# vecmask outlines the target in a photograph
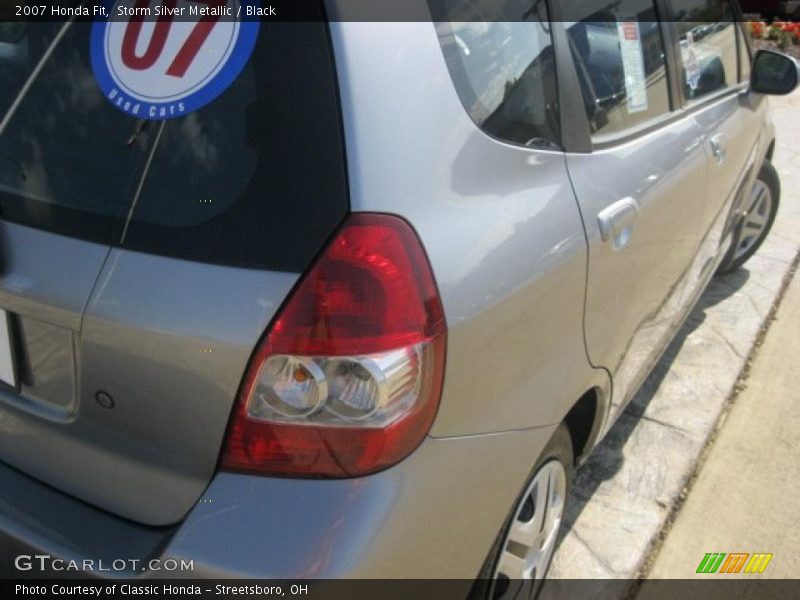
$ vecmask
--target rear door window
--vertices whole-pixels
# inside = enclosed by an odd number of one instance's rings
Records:
[[[148,253],[217,264],[296,272],[303,271],[348,211],[344,152],[334,66],[327,27],[320,12],[318,21],[303,23],[262,23],[251,56],[235,80],[210,102],[177,118],[146,120],[115,107],[102,92],[90,52],[92,23],[35,23],[0,29],[0,207],[0,218],[60,234]],[[150,40],[140,40],[143,49]]]
[[[584,98],[584,104],[594,137],[614,136],[658,118],[671,110],[665,51],[657,10],[653,0],[589,0],[570,3],[566,10],[568,31]]]

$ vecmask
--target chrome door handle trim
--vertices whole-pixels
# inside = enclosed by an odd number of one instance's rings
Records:
[[[602,240],[606,242],[611,241],[614,251],[622,249],[629,243],[635,221],[641,211],[638,203],[633,197],[627,197],[607,207],[598,214],[598,224]]]
[[[710,144],[713,154],[717,160],[718,164],[722,165],[725,162],[727,154],[722,142],[725,136],[719,135],[710,138]]]

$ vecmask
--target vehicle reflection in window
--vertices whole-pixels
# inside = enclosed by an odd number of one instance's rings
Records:
[[[693,100],[717,92],[737,83],[738,79],[737,69],[738,65],[736,33],[732,10],[727,0],[674,0],[673,4],[680,43],[680,51],[683,69],[683,91],[686,99]]]
[[[594,137],[610,135],[641,125],[670,111],[669,89],[667,81],[664,47],[655,7],[651,0],[624,0],[620,3],[603,0],[574,4],[567,13],[574,21],[567,26],[575,58],[586,111]]]

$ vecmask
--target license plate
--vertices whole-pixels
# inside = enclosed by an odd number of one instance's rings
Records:
[[[16,366],[12,343],[10,321],[8,313],[0,308],[0,382],[17,390],[18,384]]]

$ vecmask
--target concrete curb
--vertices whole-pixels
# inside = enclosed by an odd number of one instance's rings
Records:
[[[566,520],[566,532],[557,549],[549,576],[556,579],[612,578],[633,579],[639,576],[650,552],[668,524],[701,455],[735,389],[739,376],[783,289],[786,278],[800,250],[800,173],[796,167],[800,161],[800,114],[800,93],[771,101],[779,140],[774,162],[782,178],[783,190],[780,210],[769,240],[741,271],[714,280],[677,337],[629,407],[587,463],[578,471]]]

